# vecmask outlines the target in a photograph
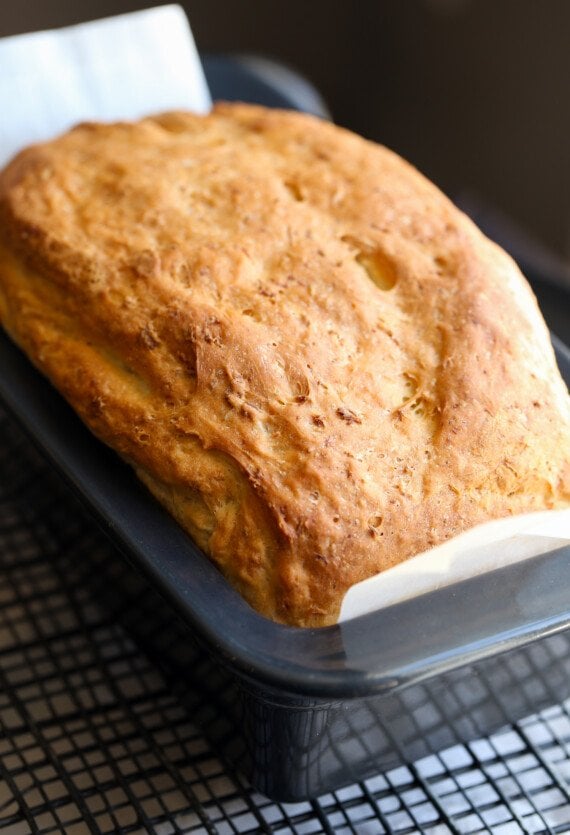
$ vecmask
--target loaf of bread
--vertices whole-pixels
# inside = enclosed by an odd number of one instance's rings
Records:
[[[487,519],[570,504],[570,400],[555,365],[549,336],[530,289],[510,258],[488,240],[430,183],[391,151],[307,115],[223,103],[206,116],[172,112],[130,124],[82,124],[57,140],[23,150],[0,175],[0,318],[5,329],[63,394],[97,436],[118,451],[251,605],[268,617],[293,625],[318,626],[334,622],[347,587]]]

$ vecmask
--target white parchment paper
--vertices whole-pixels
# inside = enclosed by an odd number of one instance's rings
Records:
[[[210,108],[211,100],[188,21],[181,7],[174,4],[56,30],[39,32],[0,39],[0,166],[4,165],[19,149],[31,143],[48,139],[81,121],[94,120],[102,121],[135,119],[156,112],[172,109],[189,109],[202,113]]]
[[[570,544],[570,509],[534,513],[492,521],[476,527],[442,544],[395,567],[355,585],[346,593],[341,609],[339,621],[344,621],[476,575],[545,553]]]

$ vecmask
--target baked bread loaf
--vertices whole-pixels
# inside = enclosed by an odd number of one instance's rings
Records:
[[[512,260],[488,240],[429,182],[392,152],[310,116],[221,103],[207,116],[171,112],[133,124],[82,124],[57,140],[23,150],[0,176],[0,318],[5,329],[61,391],[96,435],[117,450],[241,593],[260,613],[289,624],[316,626],[334,622],[347,587],[487,519],[570,504],[570,401],[555,364],[548,334],[532,294]]]

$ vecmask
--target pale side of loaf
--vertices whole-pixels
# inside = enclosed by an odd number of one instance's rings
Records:
[[[0,318],[7,331],[72,404],[95,434],[117,450],[254,607],[271,618],[295,625],[322,625],[334,621],[347,587],[487,519],[570,504],[570,406],[535,299],[513,262],[487,239],[429,182],[389,150],[308,116],[241,105],[219,105],[206,117],[176,112],[133,124],[81,125],[59,139],[23,151],[0,176]]]

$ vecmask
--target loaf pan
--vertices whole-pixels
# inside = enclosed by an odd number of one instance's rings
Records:
[[[66,568],[80,575],[116,619],[121,619],[163,667],[177,693],[187,702],[193,718],[216,744],[221,757],[229,757],[260,791],[276,800],[293,801],[311,797],[453,745],[477,738],[570,695],[570,547],[421,596],[342,624],[319,629],[292,628],[273,623],[252,611],[115,454],[96,441],[58,394],[4,335],[0,335],[0,398],[97,519],[115,548],[95,549],[89,560]],[[565,380],[570,383],[570,352],[556,339],[557,358]],[[243,97],[234,65],[231,98]],[[261,103],[273,104],[269,87],[254,97]],[[216,95],[221,95],[219,68],[216,64]]]

